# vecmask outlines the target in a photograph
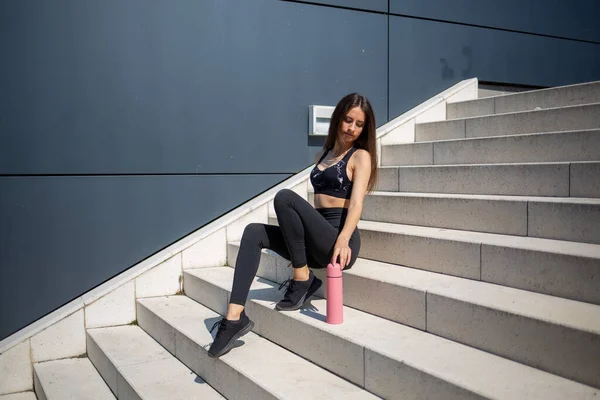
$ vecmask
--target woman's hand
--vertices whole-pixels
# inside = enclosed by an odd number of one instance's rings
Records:
[[[339,263],[343,270],[350,263],[351,257],[351,250],[349,246],[349,240],[339,237],[338,238],[334,246],[334,250],[333,255],[331,262],[334,265],[337,261],[339,255]]]

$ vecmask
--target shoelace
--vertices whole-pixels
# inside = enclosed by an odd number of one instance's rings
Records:
[[[215,322],[210,331],[211,334],[218,325],[219,327],[219,329],[217,333],[217,336],[221,334],[225,331],[226,327],[225,318],[223,318],[220,320]]]

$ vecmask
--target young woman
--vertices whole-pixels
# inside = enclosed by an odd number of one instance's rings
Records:
[[[332,115],[328,135],[323,149],[317,156],[317,162],[310,175],[315,195],[314,200],[315,208],[293,191],[285,189],[276,194],[274,204],[279,226],[252,223],[245,228],[236,262],[232,291],[226,316],[212,327],[220,327],[208,353],[212,357],[218,357],[228,352],[238,338],[252,330],[254,324],[245,314],[244,307],[251,284],[257,272],[262,248],[269,248],[290,261],[293,267],[293,278],[285,282],[288,286],[283,298],[275,307],[279,310],[286,311],[299,309],[323,283],[312,274],[311,268],[325,268],[327,264],[337,262],[345,269],[350,269],[357,259],[360,247],[360,238],[357,225],[361,215],[365,194],[374,188],[377,178],[376,125],[373,110],[367,98],[355,93],[342,97]]]

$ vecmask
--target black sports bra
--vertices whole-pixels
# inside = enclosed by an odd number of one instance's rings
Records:
[[[353,182],[348,179],[346,168],[349,160],[352,155],[357,149],[353,147],[347,153],[339,162],[329,167],[322,171],[318,169],[318,166],[328,153],[329,150],[326,151],[316,164],[310,175],[310,180],[316,194],[323,194],[338,198],[349,199],[352,191]]]

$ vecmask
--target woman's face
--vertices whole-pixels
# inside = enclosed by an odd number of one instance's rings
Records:
[[[361,134],[365,124],[365,114],[363,110],[358,106],[349,110],[346,115],[342,118],[339,129],[338,137],[341,142],[345,144],[350,144],[354,142]]]

